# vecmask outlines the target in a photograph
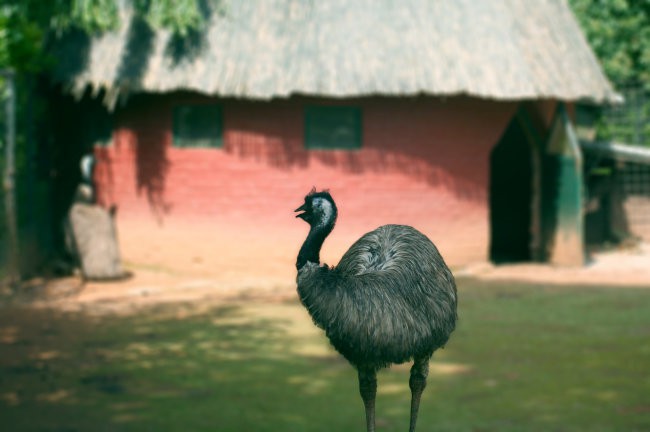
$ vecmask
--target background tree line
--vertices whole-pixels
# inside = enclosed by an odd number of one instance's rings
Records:
[[[606,107],[601,111],[597,126],[598,139],[615,140],[629,144],[646,146],[650,147],[650,0],[568,0],[592,48],[598,57],[607,76],[626,100],[623,105],[615,107]]]
[[[48,71],[57,60],[47,52],[51,42],[71,31],[92,35],[115,29],[121,25],[118,6],[122,0],[0,0],[0,289],[4,280],[14,281],[21,275],[36,270],[35,261],[50,261],[60,253],[57,218],[52,215],[55,201],[60,200],[51,184],[57,171],[51,160],[53,147],[45,133],[48,116],[47,100],[42,89]],[[182,38],[193,32],[200,32],[206,23],[203,11],[210,2],[216,4],[221,0],[131,0],[137,16],[152,29],[165,29]],[[5,132],[9,129],[6,103],[11,93],[16,101],[13,105],[16,135],[9,141]]]

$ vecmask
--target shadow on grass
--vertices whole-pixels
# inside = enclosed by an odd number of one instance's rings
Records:
[[[182,431],[337,431],[364,430],[363,412],[354,370],[336,355],[297,302],[263,304],[252,301],[216,306],[177,304],[150,308],[128,317],[68,313],[20,306],[0,309],[0,422],[20,431]],[[418,431],[565,431],[650,430],[649,373],[650,289],[606,289],[487,284],[462,279],[459,283],[461,321],[447,348],[434,355],[429,383],[422,404]],[[409,399],[407,364],[380,373],[377,413],[379,431],[403,430],[407,428]]]
[[[2,311],[0,319],[0,421],[22,431],[153,430],[329,430],[333,423],[327,422],[310,429],[308,412],[320,415],[327,415],[318,394],[332,394],[329,416],[334,416],[354,400],[355,408],[361,408],[356,399],[356,374],[331,351],[303,316],[308,331],[289,329],[294,323],[276,314],[287,310],[293,315],[303,312],[295,305],[270,305],[276,316],[251,316],[251,310],[241,305],[217,307],[195,315],[192,304],[151,308],[133,317],[91,316],[20,307]],[[356,409],[349,409],[340,428],[354,428],[362,419]]]

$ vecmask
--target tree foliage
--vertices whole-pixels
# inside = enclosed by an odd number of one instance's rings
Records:
[[[593,49],[600,60],[607,75],[614,83],[623,86],[642,86],[650,91],[650,0],[569,0],[574,12]]]
[[[44,55],[45,44],[49,35],[66,31],[75,28],[90,34],[95,34],[114,29],[121,24],[119,19],[118,0],[0,0],[0,68],[10,67],[20,72],[38,72],[44,69],[51,60]],[[130,0],[135,12],[153,28],[165,28],[180,36],[185,36],[189,31],[200,30],[205,23],[202,11],[207,0]]]
[[[201,12],[202,3],[195,0],[135,0],[135,7],[138,14],[145,18],[152,28],[165,28],[169,29],[175,34],[182,37],[186,36],[189,31],[201,29],[204,25],[204,16]]]
[[[52,199],[61,189],[51,185],[55,182],[52,172],[62,172],[50,161],[56,158],[42,149],[36,145],[36,141],[48,142],[36,136],[38,125],[47,118],[44,100],[37,93],[34,77],[46,71],[56,60],[47,54],[48,41],[54,36],[59,36],[69,31],[82,31],[91,35],[115,29],[126,24],[120,21],[120,4],[124,2],[132,7],[136,17],[145,22],[153,29],[167,29],[182,38],[193,32],[202,31],[210,3],[220,0],[0,0],[0,72],[11,70],[15,71],[16,101],[15,107],[16,121],[15,148],[10,152],[15,158],[15,163],[11,170],[4,159],[5,150],[12,147],[5,145],[4,132],[7,126],[2,103],[0,106],[0,174],[15,178],[14,187],[0,189],[0,270],[0,280],[6,249],[12,249],[14,254],[19,253],[5,243],[3,235],[11,224],[5,225],[3,202],[17,203],[15,207],[8,207],[6,221],[17,220],[18,229],[11,228],[13,234],[26,233],[27,228],[31,229],[33,238],[38,237],[43,249],[61,247],[53,239],[58,229],[52,228],[52,236],[34,227],[60,226],[57,215],[52,216],[53,212],[48,203],[62,200],[60,195]],[[5,100],[8,81],[0,74],[0,103]],[[26,260],[36,266],[37,259],[31,256]],[[39,167],[40,161],[45,161],[43,167]]]
[[[617,106],[603,108],[596,123],[597,138],[617,141],[634,145],[650,146],[650,0],[570,0],[571,5],[591,46],[602,64],[605,73],[625,98],[625,104]]]

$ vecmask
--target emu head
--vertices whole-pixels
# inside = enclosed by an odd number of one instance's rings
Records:
[[[314,187],[309,194],[305,198],[304,204],[295,210],[295,212],[303,212],[295,216],[304,220],[313,227],[320,226],[333,228],[337,216],[337,208],[335,203],[328,190],[317,192]]]

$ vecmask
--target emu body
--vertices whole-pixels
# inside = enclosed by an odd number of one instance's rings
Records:
[[[415,431],[420,396],[426,384],[429,359],[435,350],[445,345],[455,327],[457,303],[456,288],[454,278],[434,244],[425,236],[412,227],[401,225],[384,225],[364,235],[349,248],[335,268],[319,264],[319,254],[322,244],[333,228],[337,217],[337,208],[329,193],[312,191],[305,199],[305,204],[295,211],[304,211],[297,216],[310,223],[310,231],[299,253],[297,263],[297,283],[300,300],[307,309],[316,325],[323,329],[334,348],[358,370],[360,391],[366,410],[367,431],[374,432],[374,404],[376,392],[376,371],[391,364],[414,360],[409,383],[412,393],[410,430]]]

